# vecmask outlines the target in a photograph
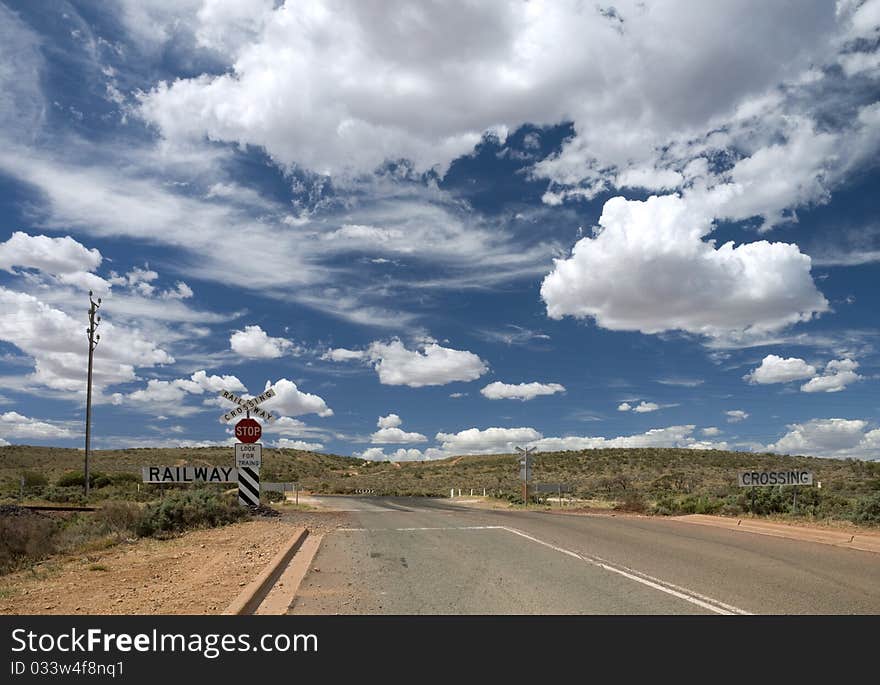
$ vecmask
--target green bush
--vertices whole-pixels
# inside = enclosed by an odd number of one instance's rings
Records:
[[[275,491],[263,491],[261,494],[263,499],[264,499],[268,502],[277,502],[284,501],[285,497],[284,493],[279,492]]]
[[[738,508],[734,502],[710,496],[687,495],[678,497],[669,495],[659,498],[653,508],[652,513],[663,515],[706,514],[729,513],[737,513]]]
[[[48,478],[43,474],[36,471],[26,470],[21,473],[21,478],[23,478],[23,483],[25,491],[26,492],[38,493],[48,486]]]
[[[121,485],[131,483],[138,483],[142,482],[142,477],[140,473],[126,472],[117,472],[109,475],[114,485]]]
[[[85,499],[83,494],[82,487],[65,487],[51,486],[43,492],[43,498],[50,502],[80,505],[85,504]]]
[[[173,491],[157,502],[149,504],[143,511],[137,530],[140,536],[151,536],[163,533],[177,532],[192,528],[213,527],[237,521],[247,516],[247,511],[227,499],[215,491],[200,489],[199,490]]]
[[[56,482],[57,487],[84,487],[85,478],[83,471],[71,471],[61,475]],[[94,488],[98,489],[110,485],[114,480],[106,474],[98,472],[90,472],[89,477],[90,488]]]
[[[880,493],[858,501],[853,511],[852,520],[857,523],[868,524],[880,524]]]
[[[136,534],[143,514],[141,507],[133,503],[117,501],[111,501],[105,503],[94,515],[94,519],[97,525],[109,532],[124,534]]]

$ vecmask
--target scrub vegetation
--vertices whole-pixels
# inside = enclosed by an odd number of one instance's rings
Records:
[[[567,484],[578,501],[604,504],[622,510],[661,516],[693,513],[793,517],[815,521],[847,521],[864,525],[880,525],[880,462],[674,448],[643,448],[639,449],[605,449],[537,454],[534,458],[533,482]],[[231,447],[109,450],[95,452],[90,466],[91,504],[101,507],[100,511],[63,517],[30,513],[0,516],[0,567],[10,569],[22,559],[33,559],[80,545],[109,544],[127,537],[166,535],[193,527],[222,525],[243,516],[228,486],[152,485],[141,483],[140,467],[154,465],[229,466],[233,460]],[[522,503],[518,461],[513,455],[480,455],[425,462],[381,462],[296,450],[263,448],[262,480],[299,483],[302,489],[325,493],[352,494],[366,490],[382,495],[448,496],[451,488],[487,495],[514,503]],[[48,503],[83,504],[82,451],[74,449],[19,446],[0,447],[0,503]],[[744,488],[735,485],[738,470],[783,470],[808,469],[823,486],[799,487],[795,511],[793,486]]]
[[[248,516],[248,512],[237,505],[235,498],[216,491],[200,488],[187,491],[173,491],[146,505],[135,502],[114,500],[106,501],[94,511],[70,512],[46,512],[31,510],[12,504],[0,505],[0,574],[11,572],[58,553],[98,550],[126,541],[132,541],[140,537],[164,537],[195,528],[215,527],[243,519]]]

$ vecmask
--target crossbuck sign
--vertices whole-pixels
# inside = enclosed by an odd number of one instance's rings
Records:
[[[276,396],[274,389],[270,387],[258,396],[248,399],[244,399],[230,392],[225,390],[220,393],[221,397],[237,405],[235,408],[223,414],[220,419],[221,422],[228,422],[249,413],[254,416],[263,419],[270,424],[277,418],[269,412],[258,406],[269,399]]]

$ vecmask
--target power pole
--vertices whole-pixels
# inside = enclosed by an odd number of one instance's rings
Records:
[[[102,299],[98,298],[96,303],[92,298],[93,292],[89,290],[90,307],[88,311],[89,323],[87,334],[89,347],[88,354],[87,395],[85,439],[84,482],[84,495],[88,500],[90,487],[89,482],[90,431],[91,419],[92,385],[93,369],[93,355],[100,339],[100,334],[95,334],[102,318],[96,314]]]

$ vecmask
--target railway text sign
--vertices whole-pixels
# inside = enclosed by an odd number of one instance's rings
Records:
[[[143,466],[142,471],[142,480],[146,483],[183,483],[202,482],[229,483],[238,481],[236,468],[230,467],[208,466],[201,467],[184,466]]]

